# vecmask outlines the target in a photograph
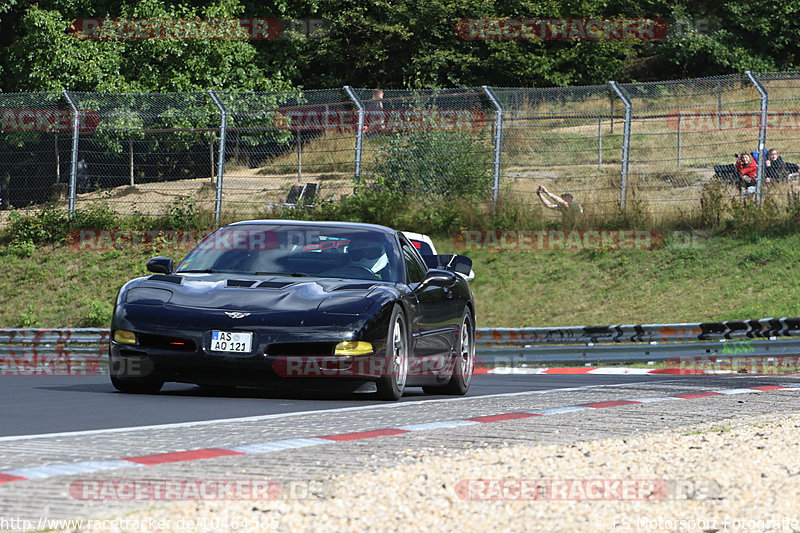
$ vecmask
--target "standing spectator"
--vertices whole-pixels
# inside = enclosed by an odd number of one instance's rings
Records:
[[[560,196],[551,193],[543,186],[539,186],[537,190],[537,194],[542,202],[547,208],[561,210],[563,222],[571,226],[575,224],[583,213],[583,208],[575,201],[572,194],[566,193]],[[545,195],[550,198],[552,202],[548,201],[545,197]]]
[[[92,191],[91,184],[91,178],[88,169],[88,165],[84,158],[77,162],[76,173],[76,181],[77,193],[84,193]]]
[[[735,154],[736,160],[735,166],[740,178],[740,186],[744,194],[754,194],[756,190],[757,171],[758,169],[757,163],[753,159],[750,153],[745,153],[739,154]]]
[[[365,119],[364,130],[370,132],[367,136],[375,136],[376,132],[384,131],[385,127],[384,102],[384,93],[382,89],[375,89],[371,99],[364,102],[365,112]]]

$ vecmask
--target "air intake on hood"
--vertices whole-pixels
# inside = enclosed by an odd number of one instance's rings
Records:
[[[244,280],[228,279],[225,287],[250,287],[257,283],[253,280]]]
[[[294,284],[296,282],[288,281],[265,281],[256,286],[258,288],[277,289],[286,287],[286,286]]]
[[[158,274],[154,274],[149,277],[148,280],[169,282],[171,283],[182,284],[183,276],[178,276]]]
[[[376,284],[372,283],[364,283],[360,284],[353,284],[341,286],[334,289],[335,291],[354,290],[364,290],[372,288]]]

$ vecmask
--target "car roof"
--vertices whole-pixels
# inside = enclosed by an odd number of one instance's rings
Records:
[[[241,221],[229,224],[225,227],[243,225],[262,225],[266,226],[275,225],[288,225],[301,227],[306,226],[340,228],[374,231],[393,235],[398,234],[396,230],[384,226],[373,224],[336,221],[307,221],[295,220],[273,219],[263,219],[261,220],[251,220]]]

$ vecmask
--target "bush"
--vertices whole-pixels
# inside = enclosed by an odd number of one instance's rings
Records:
[[[631,185],[628,189],[625,211],[619,210],[613,220],[613,227],[621,229],[638,229],[652,227],[651,214],[648,202],[641,197],[641,193],[638,187]]]
[[[29,304],[27,310],[20,312],[17,318],[17,322],[16,327],[27,328],[35,327],[37,322],[36,315],[36,310],[34,304]]]
[[[491,189],[492,155],[479,137],[467,132],[417,130],[381,136],[373,171],[377,182],[382,189],[389,191],[414,194],[435,194],[451,199],[457,196],[470,197],[487,194]]]
[[[114,229],[119,227],[120,223],[120,217],[116,212],[112,211],[108,204],[104,202],[95,202],[85,209],[77,209],[69,225],[71,229]]]
[[[718,180],[712,180],[703,185],[700,199],[701,207],[701,221],[704,226],[712,229],[718,227],[724,219],[728,211],[729,207],[727,199],[727,186]]]
[[[18,257],[30,257],[33,253],[36,246],[33,242],[29,241],[19,241],[15,240],[10,242],[6,248],[1,250],[4,253],[8,253],[14,255]]]
[[[286,211],[285,216],[292,219],[335,220],[370,223],[391,226],[397,218],[406,208],[406,196],[400,192],[366,187],[356,194],[342,197],[338,202],[330,201],[321,201],[312,209],[300,207]]]
[[[147,226],[151,229],[171,229],[176,230],[199,229],[210,228],[215,226],[212,214],[198,208],[196,200],[190,196],[180,195],[169,205],[166,215],[156,218],[152,218]]]
[[[108,327],[111,321],[111,316],[113,311],[111,303],[93,300],[83,299],[81,303],[86,307],[85,313],[80,321],[80,327]]]
[[[744,238],[754,242],[766,235],[775,235],[783,233],[788,229],[793,230],[785,225],[781,219],[781,211],[772,197],[764,197],[762,207],[758,206],[754,197],[735,197],[730,199],[730,216],[722,228],[722,232],[739,238]]]
[[[6,232],[6,240],[12,244],[20,244],[24,243],[37,244],[52,242],[63,243],[70,228],[70,222],[67,212],[51,206],[46,206],[36,213],[23,215],[16,211],[11,212],[9,216],[10,223]]]

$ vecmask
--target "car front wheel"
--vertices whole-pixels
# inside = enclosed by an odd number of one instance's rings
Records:
[[[163,386],[164,382],[158,375],[153,372],[152,364],[145,360],[128,359],[121,357],[116,357],[112,354],[109,360],[109,372],[112,385],[119,391],[124,393],[139,394],[154,394],[159,392]]]
[[[156,381],[132,380],[120,379],[112,376],[111,379],[112,385],[119,391],[124,393],[139,394],[155,394],[159,392],[163,385],[163,381]]]
[[[393,309],[387,334],[385,365],[387,373],[381,377],[377,384],[377,394],[379,398],[386,400],[398,400],[403,394],[408,374],[409,360],[409,347],[407,322],[402,308],[396,304]]]

